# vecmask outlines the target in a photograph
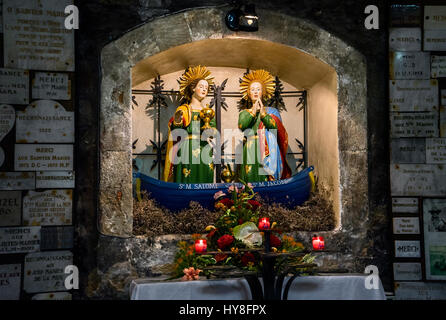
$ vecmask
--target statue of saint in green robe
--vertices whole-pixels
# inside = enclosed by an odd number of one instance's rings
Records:
[[[243,99],[247,100],[248,104],[248,108],[239,112],[238,128],[243,131],[246,138],[243,147],[243,162],[239,174],[239,178],[246,182],[260,182],[277,180],[289,178],[291,175],[291,170],[286,160],[286,156],[288,145],[288,137],[278,110],[274,108],[264,107],[263,100],[267,100],[275,90],[274,79],[269,72],[262,70],[255,70],[245,75],[242,80],[240,86],[240,91],[243,95]]]
[[[170,132],[176,129],[184,129],[187,133],[187,137],[183,136],[181,141],[169,147],[167,156],[172,149],[172,155],[176,160],[171,163],[166,181],[170,181],[178,183],[212,183],[214,180],[214,165],[212,161],[205,163],[202,159],[212,159],[212,150],[207,141],[201,141],[201,135],[203,130],[199,129],[204,125],[204,121],[200,117],[200,110],[194,109],[186,104],[177,108],[175,115],[169,123],[169,130]],[[212,128],[216,128],[216,124],[215,119],[212,119],[209,124]],[[207,157],[202,156],[202,152],[208,152]]]
[[[206,97],[210,88],[213,83],[209,70],[202,66],[191,67],[184,73],[180,79],[180,93],[188,102],[178,107],[174,115],[170,120],[168,124],[168,142],[163,176],[163,180],[168,182],[183,183],[214,183],[214,165],[212,157],[212,148],[209,144],[209,139],[203,138],[203,127],[208,127],[215,128],[216,124],[212,110],[203,107],[203,101]],[[179,142],[174,136],[181,137]],[[203,111],[203,119],[199,115]]]
[[[269,168],[264,167],[264,160],[269,156],[271,151],[275,153],[278,151],[274,150],[270,150],[267,142],[266,135],[270,133],[266,129],[277,129],[277,125],[274,119],[268,114],[253,114],[249,109],[240,111],[238,123],[239,127],[243,132],[247,129],[252,129],[251,134],[247,134],[247,139],[243,147],[243,163],[239,175],[240,179],[247,182],[257,182],[275,180],[272,176],[275,174],[267,169]]]

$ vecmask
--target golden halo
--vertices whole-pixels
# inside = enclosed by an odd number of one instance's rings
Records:
[[[185,73],[181,76],[179,80],[180,86],[180,94],[184,97],[191,99],[190,94],[187,89],[195,80],[206,80],[209,86],[209,90],[213,83],[213,77],[209,76],[211,75],[210,71],[206,69],[206,67],[198,65],[194,67],[189,67]]]
[[[243,99],[248,100],[249,96],[249,87],[253,82],[257,82],[261,83],[262,87],[262,99],[268,100],[273,94],[275,90],[275,86],[274,77],[266,70],[261,69],[252,71],[246,75],[242,77],[242,81],[240,84],[240,92],[243,96]]]

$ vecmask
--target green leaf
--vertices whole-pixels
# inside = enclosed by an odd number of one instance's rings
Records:
[[[302,258],[302,262],[305,263],[313,263],[316,257],[317,256],[312,256],[311,254],[307,254]]]

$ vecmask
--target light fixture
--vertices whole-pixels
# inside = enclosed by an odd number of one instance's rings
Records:
[[[228,12],[225,18],[226,24],[229,29],[233,31],[245,31],[249,32],[258,31],[258,17],[255,11],[255,4],[247,4],[243,6],[245,10],[242,10],[242,6],[240,5],[233,9]]]

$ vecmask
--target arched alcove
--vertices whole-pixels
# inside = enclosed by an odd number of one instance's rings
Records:
[[[219,9],[198,9],[155,19],[131,31],[104,47],[101,54],[102,75],[100,117],[100,183],[99,188],[100,230],[102,234],[123,237],[132,236],[132,132],[131,91],[132,87],[155,76],[183,70],[188,66],[200,64],[215,67],[264,68],[295,87],[307,90],[309,94],[308,118],[309,122],[308,141],[309,163],[315,166],[319,177],[332,187],[331,194],[337,210],[338,220],[338,229],[361,231],[362,221],[368,212],[366,73],[365,59],[358,52],[327,32],[305,21],[272,12],[258,12],[262,19],[260,30],[255,33],[231,32],[224,25],[224,11]]]
[[[201,65],[213,67],[228,67],[254,70],[264,68],[273,74],[279,76],[281,80],[288,82],[296,88],[303,88],[308,89],[312,87],[329,73],[335,72],[334,68],[311,55],[292,47],[265,40],[237,37],[201,40],[174,47],[139,61],[132,69],[132,86],[136,86],[143,81],[157,76],[171,73],[180,70],[185,70],[188,66]]]

